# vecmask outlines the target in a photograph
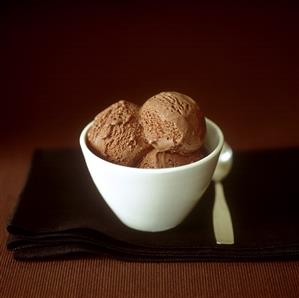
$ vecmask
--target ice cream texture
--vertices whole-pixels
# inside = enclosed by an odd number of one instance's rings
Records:
[[[197,161],[201,159],[205,156],[204,150],[198,150],[194,152],[184,155],[174,152],[167,151],[163,151],[161,152],[156,149],[153,149],[145,155],[145,156],[141,161],[138,167],[143,168],[163,168],[174,167],[188,164]]]
[[[204,157],[204,153],[203,144],[206,131],[205,117],[200,107],[193,99],[186,95],[176,92],[162,92],[150,98],[140,107],[128,101],[122,100],[115,103],[110,106],[96,116],[87,135],[87,143],[90,149],[100,157],[114,163],[126,166],[145,168],[163,168],[180,166],[194,162]]]
[[[91,127],[88,132],[87,139],[89,147],[98,155],[109,161],[119,164],[129,166],[134,166],[144,155],[151,147],[145,139],[142,126],[139,122],[139,107],[131,102],[122,100],[113,104],[96,116]]]
[[[206,129],[203,114],[198,105],[194,100],[186,95],[175,92],[162,92],[147,100],[141,108],[140,117],[146,139],[151,145],[159,151],[167,151],[171,150],[180,153],[189,153],[198,150],[202,145]]]

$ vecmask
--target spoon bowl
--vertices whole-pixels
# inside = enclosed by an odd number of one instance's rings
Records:
[[[213,175],[213,181],[217,181],[218,182],[225,178],[230,172],[232,167],[233,161],[233,152],[231,147],[225,142],[224,141],[223,147],[220,154],[215,171]]]

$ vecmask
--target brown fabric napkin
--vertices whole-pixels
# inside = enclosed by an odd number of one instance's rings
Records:
[[[211,182],[209,189],[193,211],[178,227],[164,232],[152,233],[136,231],[124,226],[116,217],[103,200],[92,182],[80,151],[75,149],[39,150],[34,154],[27,182],[21,194],[13,215],[7,227],[9,234],[7,246],[13,253],[14,257],[20,259],[31,259],[91,254],[100,256],[107,255],[118,258],[135,261],[181,261],[204,260],[260,260],[272,258],[298,258],[299,254],[299,193],[297,183],[297,169],[299,165],[299,148],[261,151],[236,152],[232,172],[223,182],[225,192],[232,217],[235,234],[235,245],[217,245],[214,238],[212,222],[212,211],[214,200],[214,186]]]

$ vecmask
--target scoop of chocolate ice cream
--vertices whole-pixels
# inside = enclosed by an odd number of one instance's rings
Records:
[[[203,150],[199,150],[189,154],[185,155],[180,154],[178,153],[166,151],[160,152],[156,149],[154,149],[145,155],[145,156],[142,160],[139,165],[140,168],[162,168],[175,167],[184,165],[197,161],[201,159],[205,156]]]
[[[144,129],[144,133],[147,141],[156,149],[161,152],[169,150],[184,154],[196,151],[202,146],[206,130],[206,125],[204,116],[199,106],[193,99],[186,95],[176,92],[162,92],[147,100],[141,108],[140,113],[140,117],[141,123]]]
[[[122,100],[113,104],[97,115],[94,120],[93,124],[89,130],[87,136],[87,142],[90,148],[93,152],[109,161],[126,166],[134,166],[147,152],[150,146],[145,139],[143,132],[143,129],[139,122],[139,107],[131,102]]]

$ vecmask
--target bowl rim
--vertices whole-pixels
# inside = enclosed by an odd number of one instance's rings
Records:
[[[199,160],[185,165],[173,167],[165,168],[143,168],[131,167],[117,164],[106,160],[100,157],[94,153],[90,150],[86,143],[86,139],[87,133],[89,129],[93,123],[93,121],[89,122],[82,130],[79,138],[79,142],[83,153],[88,152],[88,154],[102,163],[107,166],[120,170],[130,171],[138,173],[153,173],[151,174],[170,173],[168,172],[174,173],[179,171],[183,171],[191,169],[196,167],[207,162],[212,159],[218,154],[219,154],[222,148],[224,141],[224,137],[222,132],[218,125],[207,117],[205,117],[206,124],[213,127],[217,134],[219,139],[217,146],[207,155],[203,158]]]

